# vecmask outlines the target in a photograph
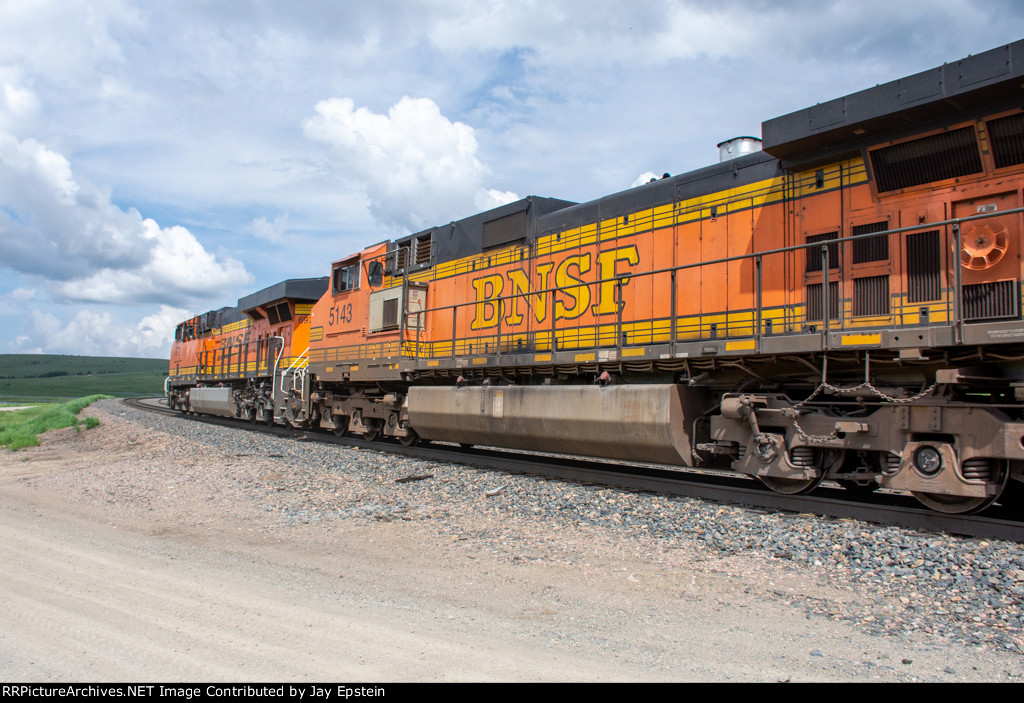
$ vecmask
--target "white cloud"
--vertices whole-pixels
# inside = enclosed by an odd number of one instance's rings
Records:
[[[142,318],[129,333],[126,339],[127,343],[148,354],[152,349],[157,357],[168,356],[173,338],[174,330],[177,324],[189,316],[189,312],[184,309],[161,305],[159,311],[155,313]],[[124,354],[130,356],[135,354]]]
[[[31,289],[19,287],[4,295],[0,295],[0,315],[12,315],[22,313],[26,307],[26,303],[36,297],[36,293],[35,289]]]
[[[97,267],[121,268],[141,265],[149,258],[149,250],[141,240],[141,219],[136,211],[124,212],[110,203],[109,194],[90,184],[76,182],[67,159],[33,139],[20,141],[9,134],[0,133],[0,265],[20,271],[65,280]]]
[[[289,214],[280,214],[271,222],[264,217],[260,217],[253,220],[252,225],[253,234],[258,238],[272,243],[279,244],[284,242],[286,238],[289,221]]]
[[[12,342],[8,343],[8,346],[20,353],[27,354],[42,354],[44,353],[41,346],[31,346],[32,342],[28,336],[24,335],[20,335]]]
[[[81,309],[66,323],[53,314],[36,310],[31,311],[27,333],[18,336],[10,345],[14,351],[22,353],[39,353],[43,348],[48,353],[59,353],[85,355],[147,357],[158,358],[168,356],[175,325],[189,315],[188,310],[162,305],[158,312],[146,316],[134,323],[115,320],[109,312],[99,312]]]
[[[196,300],[206,301],[220,297],[235,287],[252,282],[252,277],[240,262],[230,258],[220,261],[206,250],[187,229],[179,226],[161,228],[151,219],[142,220],[143,231],[141,237],[151,245],[150,260],[138,268],[101,269],[88,276],[62,283],[56,286],[57,293],[68,300],[127,304],[151,302],[183,303]]]
[[[0,131],[7,132],[14,132],[35,122],[39,112],[40,106],[38,98],[33,90],[25,85],[25,81],[21,71],[15,67],[7,66],[0,66]]]
[[[482,184],[490,170],[477,158],[478,144],[471,126],[448,120],[432,100],[405,96],[385,114],[377,114],[364,107],[356,109],[352,99],[334,98],[316,104],[316,115],[304,124],[307,137],[333,146],[339,159],[339,171],[364,184],[371,212],[380,223],[413,231],[472,214],[481,202],[500,204],[516,194],[485,189]]]
[[[21,141],[9,134],[0,133],[0,267],[59,281],[55,288],[60,295],[70,300],[121,303],[148,301],[179,303],[225,292],[252,279],[241,263],[229,258],[222,260],[207,252],[189,231],[182,227],[160,228],[152,219],[143,219],[135,209],[125,211],[113,204],[107,191],[87,181],[76,179],[67,158],[32,139]]]
[[[103,68],[112,67],[123,59],[122,49],[116,37],[120,29],[136,30],[141,28],[142,13],[128,0],[34,0],[30,2],[0,2],[0,62],[18,61],[34,74],[44,74],[63,80],[77,80],[91,85],[102,73]]]
[[[475,209],[482,211],[488,210],[520,199],[519,195],[510,191],[502,191],[494,189],[480,189],[474,197],[474,203]]]

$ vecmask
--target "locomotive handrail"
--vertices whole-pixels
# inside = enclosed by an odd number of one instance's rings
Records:
[[[961,224],[990,218],[1024,213],[1024,206],[1005,210],[981,213],[965,217],[951,218],[909,226],[845,236],[834,240],[808,242],[772,249],[683,264],[630,274],[637,278],[669,274],[672,278],[672,307],[675,307],[676,292],[675,277],[679,272],[715,265],[751,260],[755,262],[755,282],[757,286],[757,299],[753,311],[758,324],[752,336],[761,337],[761,262],[766,257],[821,247],[823,256],[822,317],[823,334],[827,340],[831,307],[828,288],[828,249],[830,245],[946,227],[952,227],[954,243],[959,241]],[[483,302],[499,306],[499,311],[510,301],[525,299],[529,305],[529,297],[551,294],[553,303],[557,294],[565,292],[565,288],[592,288],[601,284],[621,282],[622,275],[613,275],[568,286],[554,286],[526,292],[515,292],[487,299]],[[952,323],[955,327],[957,340],[962,339],[962,307],[961,303],[962,285],[959,266],[954,266]],[[452,310],[452,331],[450,356],[457,356],[457,319],[459,309],[471,308],[481,303],[475,300],[426,309],[420,313],[427,313]],[[483,340],[492,336],[497,339],[496,352],[501,353],[503,335],[501,331],[503,315],[499,313],[494,335],[482,335],[464,338],[471,343],[468,351],[462,350],[463,355],[477,352],[472,346],[472,340]],[[622,346],[621,322],[618,322],[615,346]],[[552,351],[556,345],[554,318],[551,314]],[[676,342],[676,325],[670,325],[672,342]],[[671,319],[676,320],[676,310],[671,310]],[[485,342],[484,353],[490,353]],[[434,345],[429,340],[426,345]]]
[[[266,339],[272,339],[279,340],[280,342],[275,360],[273,373],[271,377],[273,387],[273,379],[276,379],[277,372],[280,361],[283,355],[284,347],[284,340],[283,336],[275,335]]]
[[[286,391],[284,387],[284,380],[290,371],[296,368],[297,364],[304,359],[308,366],[308,358],[309,346],[305,350],[294,358],[288,368],[283,371],[281,375],[281,392],[285,393]],[[293,377],[293,383],[292,390],[297,390],[296,388],[295,377]],[[305,367],[300,370],[304,371]]]

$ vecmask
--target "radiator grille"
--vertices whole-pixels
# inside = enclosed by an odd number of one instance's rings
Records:
[[[890,315],[890,300],[889,279],[888,275],[877,276],[854,279],[854,291],[853,312],[854,316],[865,316]]]
[[[870,155],[878,191],[883,192],[906,188],[931,182],[982,172],[982,165],[977,145],[976,134],[974,127],[966,127],[933,135],[875,150]]]
[[[965,321],[994,319],[1016,317],[1018,313],[1017,281],[1007,280],[987,283],[967,285],[963,285],[963,316]]]
[[[990,121],[986,123],[996,167],[999,168],[1024,163],[1024,113],[1016,114]]]
[[[806,297],[807,303],[806,312],[807,320],[821,320],[823,307],[822,294],[822,283],[810,284],[806,286]],[[829,282],[829,305],[830,319],[837,319],[839,316],[839,291],[838,282]]]
[[[431,258],[431,250],[432,238],[431,234],[427,234],[416,239],[416,252],[415,261],[416,265],[429,263]]]
[[[406,268],[409,263],[411,246],[407,243],[399,246],[396,251],[395,260],[396,271],[400,271]]]
[[[910,303],[938,300],[941,296],[941,277],[940,232],[935,230],[907,235],[906,241],[907,253],[908,299]]]
[[[822,259],[820,247],[811,246],[806,249],[807,255],[806,272],[822,271]],[[839,264],[839,251],[838,242],[828,244],[829,270],[838,268]],[[830,232],[830,233],[808,236],[806,240],[808,244],[812,244],[834,240],[838,239],[838,232]]]
[[[852,263],[857,264],[880,261],[885,261],[889,259],[888,235],[876,236],[852,241]],[[888,222],[882,222],[860,225],[852,227],[852,236],[861,235],[876,232],[885,231],[888,227]]]

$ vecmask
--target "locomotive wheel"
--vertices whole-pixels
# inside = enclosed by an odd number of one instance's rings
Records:
[[[268,410],[268,412],[264,415],[263,420],[263,424],[267,426],[273,426],[274,422],[273,412]]]
[[[410,447],[416,444],[419,440],[419,436],[413,431],[409,429],[409,435],[402,437],[398,437],[398,440],[401,445],[406,447]]]
[[[373,441],[377,440],[380,436],[380,431],[376,429],[371,429],[373,430],[368,430],[361,433],[362,438],[366,441]]]
[[[334,427],[331,431],[337,437],[344,437],[348,432],[349,421],[347,417],[342,415],[337,415],[331,414],[331,421]]]
[[[794,479],[766,476],[759,476],[758,479],[773,491],[781,494],[792,495],[802,495],[808,493],[817,488],[824,478],[824,472],[821,472],[819,476],[808,479]]]
[[[920,502],[930,509],[947,514],[972,514],[983,510],[991,505],[999,497],[972,497],[956,496],[919,492],[913,492],[914,497]]]
[[[1001,462],[1001,469],[995,481],[991,482],[998,486],[993,496],[977,497],[969,497],[920,492],[911,492],[916,499],[930,509],[947,514],[973,514],[983,511],[998,500],[1006,488],[1009,477],[1009,471],[1005,462]]]

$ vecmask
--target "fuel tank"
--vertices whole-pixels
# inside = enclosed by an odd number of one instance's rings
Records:
[[[232,417],[236,416],[236,406],[234,400],[233,389],[226,387],[217,387],[213,388],[194,388],[190,390],[189,395],[190,404],[192,410],[199,413],[219,416]]]
[[[588,386],[414,387],[409,390],[408,408],[410,424],[422,438],[436,440],[547,452],[679,465],[690,463],[691,449],[687,429],[697,408],[687,409],[677,385],[634,384],[630,385]]]

